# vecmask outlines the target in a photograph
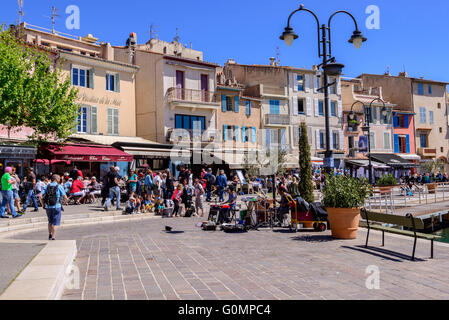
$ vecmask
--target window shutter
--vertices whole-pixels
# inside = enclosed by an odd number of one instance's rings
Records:
[[[246,102],[245,100],[245,114],[248,116],[252,115],[251,114],[251,101],[247,100]]]
[[[318,71],[313,77],[313,83],[314,89],[314,93],[318,93],[318,89],[320,88],[320,74]]]
[[[115,135],[119,135],[119,110],[117,109],[113,109],[114,119],[114,130],[113,134]]]
[[[223,140],[226,142],[228,140],[227,133],[227,125],[223,125]]]
[[[399,153],[399,136],[400,135],[396,134],[394,136],[394,153]]]
[[[297,74],[293,74],[294,79],[293,80],[293,90],[294,92],[298,92],[298,84],[299,86],[298,80],[298,76]]]
[[[246,128],[244,125],[242,128],[242,142],[245,142],[243,143],[248,142],[246,141],[250,139],[246,139]]]
[[[94,83],[95,73],[95,69],[93,68],[89,70],[89,88],[94,89]]]
[[[344,131],[342,130],[340,130],[339,135],[340,144],[339,145],[339,150],[344,150],[344,142],[345,144]]]
[[[409,154],[410,154],[410,135],[406,135],[406,153]]]
[[[316,148],[317,150],[320,149],[320,131],[318,128],[316,131]]]
[[[222,112],[226,112],[227,108],[227,99],[226,95],[222,95]]]
[[[407,128],[408,130],[409,126],[409,116],[407,115],[404,116],[405,128]]]
[[[309,97],[307,97],[306,100],[306,108],[307,116],[312,116],[312,99]]]
[[[341,95],[341,79],[339,76],[336,80],[337,84],[336,82],[337,91],[337,95]]]
[[[234,138],[236,142],[239,141],[239,127],[237,126],[235,126],[234,133],[235,138],[234,136]]]
[[[235,96],[235,104],[234,111],[237,113],[239,113],[240,99],[240,97],[239,96]]]
[[[398,128],[399,126],[399,118],[397,114],[395,116],[394,114],[393,121],[393,126],[394,128]]]
[[[98,125],[97,121],[98,121],[97,107],[95,106],[91,106],[91,133],[93,134],[97,134],[98,132]]]
[[[266,141],[266,147],[269,148],[271,143],[271,129],[267,129],[266,131],[265,129]]]
[[[338,103],[338,117],[341,119],[343,119],[343,113],[342,100],[339,100]]]
[[[108,107],[107,114],[108,127],[107,131],[109,135],[112,135],[113,133],[113,113],[112,115],[113,110],[109,108]]]
[[[334,142],[334,138],[335,132],[331,132],[330,143],[330,149],[333,150],[334,150],[335,147]]]
[[[70,64],[70,71],[71,83],[72,87],[74,85],[73,76],[73,64]]]
[[[120,75],[118,72],[115,76],[115,91],[119,93],[120,93]]]
[[[378,111],[377,109],[379,108],[375,107],[372,107],[371,112],[372,118],[372,122],[373,124],[377,124],[377,115]]]
[[[319,115],[319,101],[316,97],[314,100],[315,113],[315,117],[318,117]]]
[[[304,75],[305,92],[308,93],[310,92],[311,83],[310,79],[311,75],[307,74]]]
[[[297,98],[296,96],[292,98],[293,108],[293,115],[298,115],[299,112],[298,107],[298,96]]]

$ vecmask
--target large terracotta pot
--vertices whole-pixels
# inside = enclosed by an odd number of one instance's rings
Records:
[[[360,219],[360,208],[326,208],[329,216],[329,220],[332,233],[332,237],[336,239],[356,239],[358,231]]]

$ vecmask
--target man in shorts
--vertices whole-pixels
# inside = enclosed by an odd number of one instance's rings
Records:
[[[50,184],[43,189],[42,193],[42,197],[40,198],[42,206],[46,211],[48,219],[49,240],[55,240],[56,233],[57,227],[59,227],[61,223],[62,210],[62,206],[61,202],[62,198],[67,206],[68,199],[64,187],[59,184],[61,179],[59,175],[53,175]]]

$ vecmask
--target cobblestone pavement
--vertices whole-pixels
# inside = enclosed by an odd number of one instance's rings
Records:
[[[59,234],[59,240],[76,239],[79,252],[76,261],[80,271],[80,290],[65,290],[64,299],[136,300],[145,299],[184,299],[188,300],[211,299],[292,299],[296,300],[319,299],[449,299],[449,281],[447,275],[449,264],[449,248],[438,244],[435,249],[435,259],[430,261],[430,243],[418,241],[417,257],[423,259],[415,262],[408,260],[412,250],[413,240],[387,235],[385,248],[380,248],[380,236],[375,232],[370,240],[373,247],[367,249],[363,248],[365,231],[361,230],[358,239],[353,241],[332,240],[329,232],[321,233],[310,232],[288,233],[281,230],[274,232],[270,230],[253,231],[243,234],[227,234],[223,232],[205,232],[195,226],[200,220],[196,218],[175,218],[171,219],[157,219],[140,222],[64,228]],[[380,271],[380,290],[370,290],[366,288],[367,266],[377,266]],[[42,232],[18,236],[22,239],[40,239],[47,235]],[[163,232],[166,225],[173,227],[175,232],[171,234]]]

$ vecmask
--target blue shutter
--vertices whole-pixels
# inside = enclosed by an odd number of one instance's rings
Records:
[[[393,126],[394,128],[398,128],[399,126],[399,115],[395,114],[397,115],[394,115],[393,120]]]
[[[396,134],[394,136],[394,151],[395,153],[399,153],[399,136],[400,135]]]
[[[410,154],[410,136],[408,135],[406,135],[406,153],[409,154]]]
[[[256,143],[257,141],[257,131],[256,127],[252,127],[252,143]]]
[[[242,128],[242,142],[245,142],[243,143],[247,142],[246,135],[246,128],[244,125]]]
[[[227,125],[223,125],[223,140],[226,141],[227,141],[228,137],[227,139]]]
[[[245,101],[245,112],[247,116],[250,116],[251,114],[251,101]]]
[[[407,115],[404,116],[405,128],[409,128],[409,116]]]
[[[234,130],[235,140],[236,142],[239,141],[239,127],[237,126],[236,125]]]
[[[227,108],[227,100],[226,95],[222,95],[222,111],[225,112],[226,112]]]
[[[235,96],[235,106],[234,110],[236,113],[240,113],[239,112],[240,99],[239,96]]]

